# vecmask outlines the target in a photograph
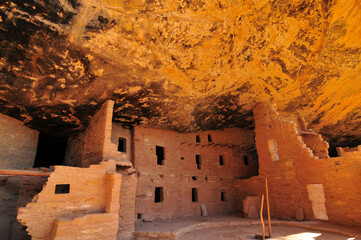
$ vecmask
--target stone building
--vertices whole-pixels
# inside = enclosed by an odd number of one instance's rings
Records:
[[[266,195],[264,182],[267,178],[271,215],[273,219],[315,221],[319,224],[361,226],[361,144],[361,1],[355,0],[126,0],[3,0],[0,4],[0,239],[7,239],[137,239],[178,238],[177,232],[139,232],[140,226],[179,221],[183,227],[187,219],[200,220],[193,228],[202,227],[218,216],[234,216],[237,223],[260,217],[262,195]],[[225,221],[224,226],[233,225]]]
[[[323,140],[322,136],[307,128],[303,119],[291,114],[283,115],[278,112],[274,105],[259,104],[254,107],[255,127],[255,143],[252,130],[234,128],[230,129],[184,133],[138,126],[128,129],[112,121],[114,101],[106,101],[102,107],[92,118],[87,130],[68,138],[63,165],[50,169],[15,170],[30,166],[29,161],[35,158],[37,135],[36,131],[26,128],[19,122],[6,116],[2,116],[3,125],[12,124],[11,135],[13,139],[2,141],[2,148],[15,149],[14,151],[1,153],[4,159],[9,159],[9,163],[3,162],[2,179],[2,236],[6,236],[10,239],[19,239],[26,236],[24,231],[15,220],[16,214],[19,221],[26,226],[29,233],[34,239],[69,239],[74,237],[104,239],[132,239],[134,235],[134,227],[137,222],[142,221],[164,220],[192,216],[228,214],[238,212],[247,216],[248,205],[241,205],[248,196],[258,196],[264,193],[264,178],[268,178],[272,217],[281,218],[295,218],[297,209],[302,209],[306,220],[319,219],[341,224],[361,225],[357,208],[360,194],[357,190],[360,186],[361,153],[358,149],[339,148],[340,156],[335,158],[328,157],[328,143]],[[23,148],[16,152],[19,140]],[[14,166],[11,159],[17,159],[18,163]]]

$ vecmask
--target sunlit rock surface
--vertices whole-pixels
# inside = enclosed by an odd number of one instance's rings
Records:
[[[149,126],[184,131],[230,127],[253,127],[251,109],[258,102],[275,102],[281,110],[298,113],[310,123],[309,127],[325,135],[326,139],[337,145],[360,145],[361,136],[361,2],[357,0],[293,0],[277,1],[255,0],[134,0],[121,1],[111,0],[6,0],[0,3],[0,112],[24,121],[27,125],[52,134],[69,134],[74,131],[83,129],[89,119],[106,99],[115,99],[115,121],[132,124],[142,123]]]

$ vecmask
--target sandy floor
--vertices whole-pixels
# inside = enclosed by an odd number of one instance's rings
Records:
[[[179,240],[245,240],[252,239],[251,236],[256,234],[261,234],[262,232],[259,224],[255,226],[229,227],[224,227],[210,228],[188,233],[184,234]],[[290,240],[353,240],[356,238],[352,238],[337,234],[319,231],[309,230],[299,228],[284,226],[274,226],[272,229],[272,238],[267,239]],[[266,227],[266,233],[268,233],[268,229]]]

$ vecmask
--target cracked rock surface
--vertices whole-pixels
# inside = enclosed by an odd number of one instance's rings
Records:
[[[276,103],[280,110],[299,114],[309,122],[309,127],[323,134],[328,141],[340,146],[349,146],[361,144],[361,2],[357,0],[291,0],[278,1],[264,0],[131,0],[124,1],[102,0],[6,0],[0,3],[0,112],[21,120],[29,126],[48,133],[66,135],[85,127],[89,119],[106,99],[115,99],[114,120],[126,124],[138,124],[181,131],[188,131],[234,127],[253,127],[251,108],[258,102]]]

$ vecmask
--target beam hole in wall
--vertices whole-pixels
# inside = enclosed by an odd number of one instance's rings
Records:
[[[222,155],[219,155],[219,164],[223,166],[224,164],[224,160]]]
[[[206,181],[208,181],[208,177],[206,175],[205,180]]]
[[[67,138],[48,135],[40,133],[38,142],[37,151],[33,167],[48,167],[54,165],[63,165],[63,163],[65,155],[66,148]]]
[[[70,185],[68,184],[57,184],[55,187],[55,194],[66,194],[70,192]]]
[[[244,165],[249,165],[248,156],[249,155],[243,155],[243,159]]]
[[[156,146],[157,163],[157,165],[164,165],[164,147],[160,146]]]
[[[199,135],[196,135],[196,142],[201,142],[200,137]]]
[[[200,170],[201,168],[201,155],[197,154],[195,155],[197,168],[198,169]]]
[[[195,181],[197,180],[197,177],[196,176],[192,176],[192,180]]]
[[[226,194],[225,190],[222,190],[221,193],[221,201],[225,202],[226,200]]]
[[[184,160],[184,157],[181,157],[181,160]]]
[[[198,202],[198,193],[197,188],[192,188],[192,202]]]
[[[118,151],[121,152],[126,152],[126,139],[121,137],[120,137],[118,141]]]
[[[155,189],[154,202],[157,203],[162,202],[163,200],[163,187],[156,187]]]
[[[208,142],[212,142],[212,138],[210,134],[208,134]]]

